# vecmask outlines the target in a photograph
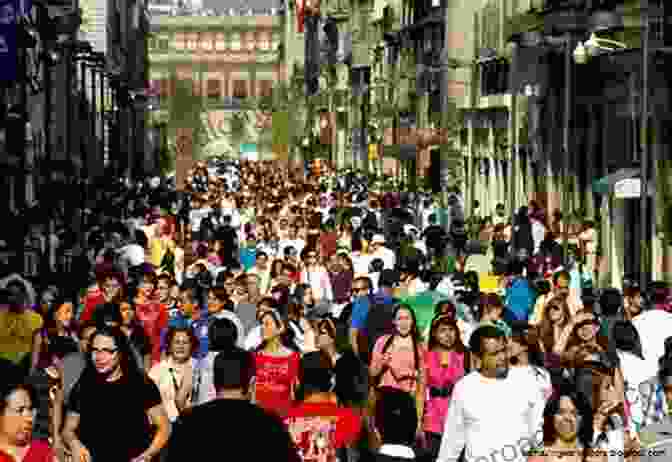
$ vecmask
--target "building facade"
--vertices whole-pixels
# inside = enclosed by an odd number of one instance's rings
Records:
[[[462,133],[459,140],[465,163],[466,207],[479,200],[482,215],[491,215],[497,202],[506,204],[510,212],[534,199],[550,212],[561,211],[565,226],[591,219],[599,230],[599,286],[622,287],[624,277],[647,273],[649,279],[670,281],[669,135],[670,84],[664,69],[670,62],[665,50],[672,42],[669,2],[648,1],[650,55],[648,85],[643,80],[643,1],[484,0],[469,2],[447,2],[448,54],[461,64],[449,71],[449,87],[453,89],[463,115]],[[646,231],[642,234],[640,210],[641,198],[637,191],[623,192],[618,185],[642,183],[641,163],[645,140],[640,136],[643,88],[648,88],[649,123],[648,168],[645,172],[649,193]],[[597,49],[582,63],[573,56],[579,44],[587,43],[592,34],[618,43],[617,50]]]
[[[256,104],[262,99],[272,97],[274,83],[286,80],[286,68],[281,59],[282,20],[276,9],[270,7],[264,10],[211,11],[207,14],[162,15],[153,17],[149,53],[151,87],[160,99],[159,109],[155,114],[156,120],[165,120],[167,104],[171,95],[170,81],[172,75],[192,86],[194,95],[202,98],[206,109],[203,118],[208,138],[202,152],[206,156],[237,156],[243,154],[251,158],[266,159],[273,158],[269,120],[261,114]],[[242,114],[244,123],[242,133],[233,133],[232,119]]]

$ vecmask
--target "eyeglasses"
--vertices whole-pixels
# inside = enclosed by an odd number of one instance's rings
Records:
[[[18,409],[7,408],[6,414],[17,416],[28,417],[36,418],[38,410],[33,407],[21,407]]]
[[[118,350],[117,348],[101,348],[99,349],[93,348],[89,351],[94,355],[99,354],[104,354],[107,356],[111,356],[115,354]]]

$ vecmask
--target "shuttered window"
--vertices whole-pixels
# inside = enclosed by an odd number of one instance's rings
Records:
[[[221,84],[220,80],[216,79],[209,79],[207,82],[207,95],[209,99],[218,100],[221,96]]]
[[[234,80],[233,85],[233,97],[238,98],[247,98],[247,91],[246,82],[243,80]]]

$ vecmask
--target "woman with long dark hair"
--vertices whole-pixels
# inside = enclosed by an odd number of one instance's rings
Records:
[[[554,462],[560,460],[564,462],[573,462],[596,461],[589,450],[593,439],[592,417],[593,413],[589,405],[577,395],[575,391],[568,386],[563,386],[561,391],[554,395],[547,403],[544,410],[543,431],[543,443],[542,454],[531,454],[528,458],[528,462]]]
[[[414,311],[411,307],[405,304],[401,304],[396,307],[393,317],[396,331],[390,335],[385,335],[379,338],[374,346],[369,371],[373,387],[378,388],[387,386],[399,389],[411,394],[415,397],[419,423],[421,423],[424,411],[425,391],[425,360],[426,350],[421,340]],[[422,428],[418,427],[418,434],[422,435]]]
[[[156,385],[138,366],[135,360],[127,336],[117,327],[99,326],[91,340],[90,357],[82,376],[71,393],[63,433],[63,440],[72,452],[74,462],[99,462],[140,461],[149,460],[158,455],[167,442],[170,434],[170,423],[163,406],[161,395]]]
[[[58,298],[51,306],[45,315],[43,328],[39,330],[34,334],[32,355],[31,372],[35,372],[38,369],[45,369],[51,366],[57,366],[59,361],[67,354],[73,352],[78,351],[78,344],[74,322],[74,306],[72,302],[64,298]]]
[[[568,305],[566,301],[566,296],[561,295],[553,298],[545,305],[542,320],[539,326],[539,331],[541,339],[541,346],[544,352],[549,353],[553,352],[556,343],[560,340],[562,332],[570,322],[571,318],[571,313]]]
[[[46,439],[33,439],[33,426],[37,411],[35,407],[36,399],[35,390],[27,383],[23,381],[23,372],[18,368],[3,368],[2,381],[0,385],[0,462],[55,462],[55,453]]]
[[[262,335],[263,341],[254,354],[256,377],[254,388],[254,401],[263,408],[275,413],[282,417],[289,411],[295,398],[295,393],[298,382],[298,376],[300,356],[289,340],[287,325],[276,310],[270,310],[262,313],[258,318],[262,326]]]
[[[465,358],[466,350],[461,338],[455,315],[448,314],[440,314],[433,319],[430,326],[428,345],[428,350],[425,354],[424,361],[427,392],[425,399],[423,426],[428,445],[428,451],[432,460],[437,459],[448,408],[454,384],[465,375],[465,365],[470,362]]]

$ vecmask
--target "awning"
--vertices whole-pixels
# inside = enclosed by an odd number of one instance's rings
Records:
[[[625,180],[639,179],[641,171],[639,168],[623,168],[617,171],[599,179],[593,182],[593,192],[600,194],[610,194],[616,192],[617,184],[621,183]],[[655,195],[655,187],[653,182],[649,181],[647,191],[648,195]]]

